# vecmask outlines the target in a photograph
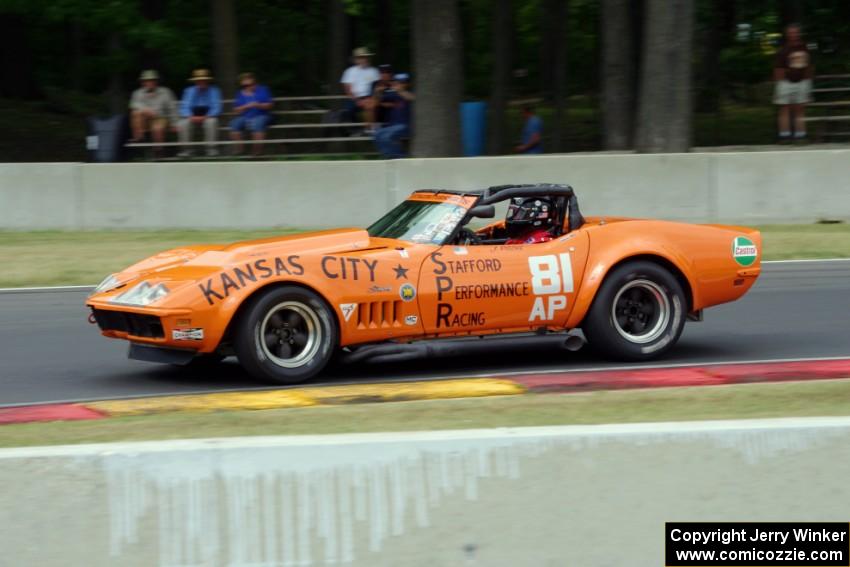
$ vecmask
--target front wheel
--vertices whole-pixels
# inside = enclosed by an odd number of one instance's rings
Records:
[[[332,358],[338,342],[338,332],[334,316],[324,300],[313,292],[296,286],[285,286],[271,289],[254,298],[240,315],[236,323],[233,345],[239,361],[249,374],[259,379],[284,384],[291,384],[304,381],[318,374]]]
[[[643,261],[633,261],[618,267],[609,274],[599,289],[582,327],[584,333],[591,347],[607,358],[628,361],[643,361],[658,357],[666,352],[675,345],[684,327],[687,305],[685,295],[679,282],[668,270],[654,263]]]

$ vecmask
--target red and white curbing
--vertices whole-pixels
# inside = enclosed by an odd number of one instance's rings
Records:
[[[457,382],[467,382],[472,385],[489,381],[516,385],[512,391],[496,387],[491,393],[483,392],[460,394],[456,391],[444,397],[457,397],[491,395],[507,395],[527,393],[569,393],[610,390],[706,386],[738,384],[820,380],[850,378],[850,358],[838,359],[688,366],[666,368],[628,369],[550,373],[535,373],[462,379]],[[57,403],[0,408],[0,425],[35,422],[90,420],[112,417],[106,409],[83,403]],[[368,396],[356,396],[348,392],[343,403],[369,403],[383,398],[375,395],[374,390],[383,386],[389,389],[400,386],[395,383],[381,384],[363,384],[373,392]],[[419,399],[433,399],[442,397],[433,393],[434,387],[441,382],[418,382],[428,384],[430,394]],[[151,413],[163,413],[155,410],[157,401],[166,397],[151,397],[142,399],[150,403]],[[405,401],[417,399],[414,387],[411,394],[404,397]],[[289,389],[281,392],[297,396],[300,389]],[[246,409],[238,406],[229,408],[219,403],[217,409]],[[357,389],[356,385],[338,386],[338,388]],[[405,382],[404,386],[409,387],[417,382]],[[384,397],[382,401],[391,401],[393,397]],[[263,393],[274,395],[275,389]],[[322,388],[333,391],[334,386]],[[205,395],[216,396],[221,394],[211,393]],[[303,391],[311,389],[308,384]],[[274,405],[265,405],[265,410]],[[280,407],[294,407],[289,404]]]

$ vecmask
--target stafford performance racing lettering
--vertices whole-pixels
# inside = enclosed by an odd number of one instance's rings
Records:
[[[438,301],[443,300],[443,294],[454,290],[454,300],[485,299],[528,296],[530,292],[528,282],[516,282],[462,285],[455,286],[453,280],[446,276],[437,276],[436,280],[436,284],[438,295]]]
[[[463,285],[455,289],[453,280],[445,274],[450,273],[496,272],[501,270],[501,263],[498,259],[474,260],[451,260],[441,261],[441,252],[436,252],[431,255],[431,259],[436,265],[433,271],[436,276],[436,283],[438,298],[436,324],[437,328],[443,328],[481,326],[486,325],[486,317],[484,312],[469,312],[455,313],[452,304],[442,302],[444,293],[455,290],[455,299],[459,299],[458,293],[467,298],[474,297],[478,294],[499,294],[492,297],[503,297],[518,292],[523,288],[521,283],[518,289],[511,284],[477,285]]]
[[[453,260],[441,260],[442,252],[435,252],[431,254],[431,260],[437,266],[433,269],[434,274],[441,275],[447,273],[457,274],[466,273],[475,273],[498,272],[502,270],[502,262],[498,259],[475,259]]]
[[[365,272],[368,271],[370,283],[375,281],[375,271],[378,264],[378,260],[372,260],[357,258],[346,257],[324,256],[321,261],[321,268],[324,274],[328,279],[359,280],[361,275],[365,276]],[[362,264],[363,269],[359,268]]]
[[[299,262],[300,256],[292,255],[285,258],[263,258],[228,271],[221,272],[218,276],[220,282],[214,282],[213,277],[198,285],[209,305],[213,305],[216,300],[223,300],[232,291],[237,291],[247,286],[251,283],[266,279],[283,275],[294,276],[304,275],[304,268]],[[221,284],[216,288],[215,283]]]

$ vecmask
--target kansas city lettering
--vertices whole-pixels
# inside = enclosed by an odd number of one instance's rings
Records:
[[[364,272],[368,271],[370,283],[375,281],[375,271],[379,260],[371,260],[360,258],[324,256],[321,261],[320,265],[325,276],[330,279],[359,280],[361,275],[365,275]],[[361,263],[366,270],[360,269]]]
[[[439,275],[447,273],[457,274],[466,273],[474,273],[497,272],[501,271],[502,267],[502,262],[498,259],[475,259],[453,260],[441,260],[442,252],[435,252],[431,254],[431,260],[436,266],[432,273]]]
[[[236,267],[231,270],[222,272],[215,278],[210,278],[205,282],[198,285],[209,305],[213,305],[216,300],[222,300],[232,292],[237,291],[251,284],[274,276],[278,277],[282,275],[299,276],[304,274],[304,268],[299,262],[300,256],[296,255],[286,257],[264,258]]]

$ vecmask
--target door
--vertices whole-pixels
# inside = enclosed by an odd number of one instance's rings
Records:
[[[427,334],[460,334],[482,332],[519,331],[548,327],[563,327],[569,314],[587,256],[587,235],[575,233],[547,243],[524,245],[492,245],[444,246],[430,255],[423,264],[418,287],[422,323]]]

